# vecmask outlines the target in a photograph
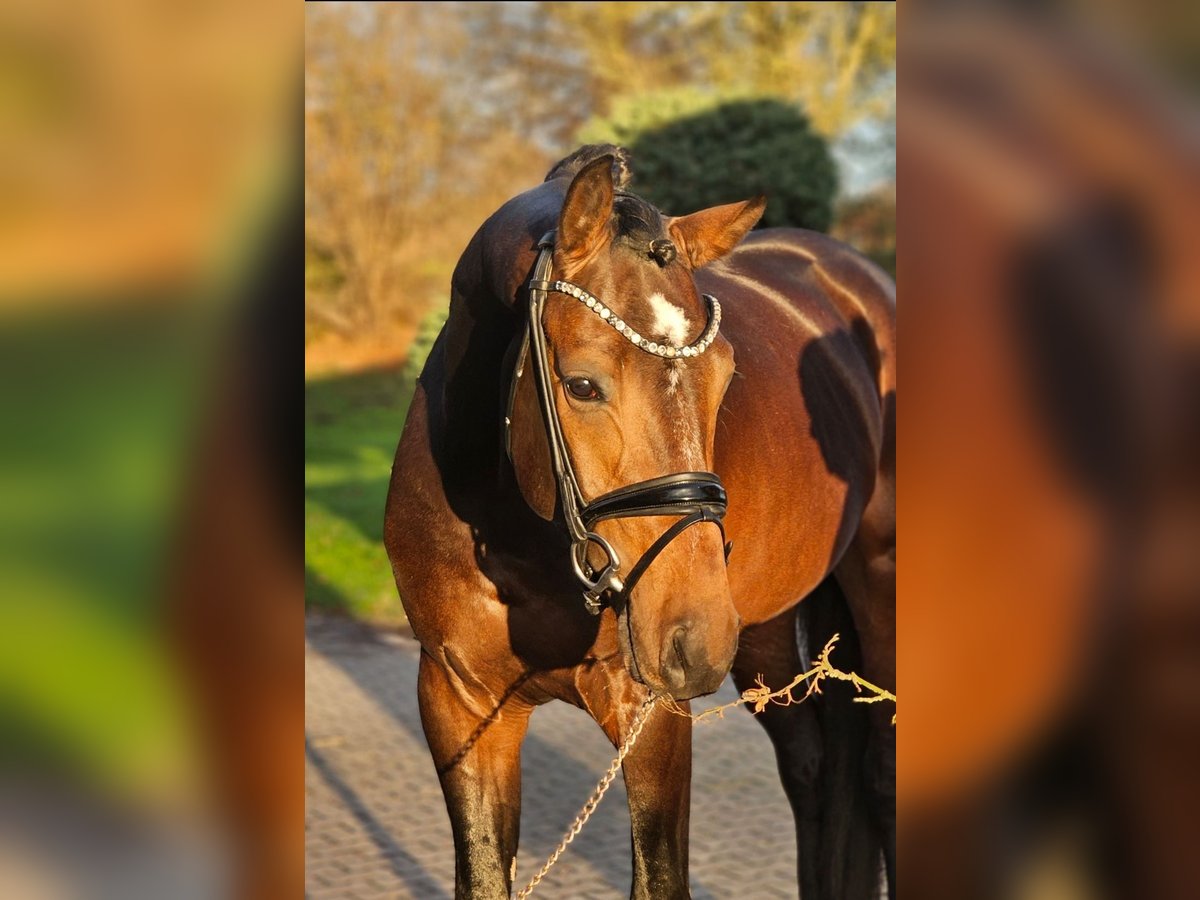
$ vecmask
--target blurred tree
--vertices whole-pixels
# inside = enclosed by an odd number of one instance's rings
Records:
[[[442,296],[456,257],[482,219],[520,186],[540,178],[548,162],[519,130],[498,127],[496,117],[504,115],[505,86],[485,76],[504,60],[473,52],[484,40],[484,19],[449,16],[434,4],[315,5],[306,9],[305,168],[306,322],[312,327],[347,333],[366,330],[397,319],[415,323],[435,296]]]
[[[833,236],[851,245],[869,257],[895,277],[896,254],[896,192],[894,184],[882,186],[868,193],[841,201],[835,209],[836,225],[830,230]]]
[[[813,131],[807,119],[791,104],[772,98],[747,98],[722,102],[710,95],[687,89],[646,95],[618,103],[611,117],[591,122],[580,133],[589,142],[610,141],[628,146],[634,154],[635,190],[667,213],[679,215],[714,205],[747,199],[759,193],[768,194],[769,202],[760,225],[769,227],[790,225],[824,231],[830,226],[838,176],[825,140]]]
[[[833,140],[866,120],[885,118],[894,105],[895,13],[893,3],[801,3],[667,2],[655,3],[311,3],[306,9],[306,329],[364,335],[393,320],[417,321],[435,298],[443,297],[450,270],[475,229],[503,200],[539,181],[549,164],[569,151],[580,124],[642,93],[699,84],[718,96],[777,96],[805,110],[815,131]]]
[[[818,132],[829,138],[838,137],[866,117],[886,115],[894,106],[894,83],[888,76],[895,66],[896,28],[894,2],[643,2],[597,3],[542,2],[540,15],[553,24],[549,45],[570,55],[582,54],[593,81],[591,93],[599,102],[687,84],[704,84],[717,91],[776,96],[799,103]]]

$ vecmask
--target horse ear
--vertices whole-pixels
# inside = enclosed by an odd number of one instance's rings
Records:
[[[749,200],[713,207],[685,216],[668,220],[668,229],[673,239],[694,268],[698,268],[728,253],[739,243],[757,222],[765,209],[766,199],[763,194]]]
[[[610,226],[613,209],[614,188],[612,170],[615,157],[607,153],[591,162],[576,174],[567,192],[559,219],[556,244],[568,264],[577,265],[589,258],[606,244],[611,237]]]

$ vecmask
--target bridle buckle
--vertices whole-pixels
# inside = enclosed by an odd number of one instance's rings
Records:
[[[573,543],[571,557],[572,565],[576,575],[584,586],[584,606],[591,615],[599,615],[603,606],[602,596],[610,592],[619,593],[625,588],[619,573],[620,559],[614,547],[603,537],[593,532],[586,532],[583,539]],[[597,576],[594,571],[587,559],[588,544],[596,543],[607,555],[607,563]]]

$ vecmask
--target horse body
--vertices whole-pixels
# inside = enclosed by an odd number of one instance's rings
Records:
[[[464,253],[453,279],[451,314],[422,374],[397,452],[385,519],[385,539],[409,620],[422,647],[420,690],[423,723],[446,795],[455,837],[458,896],[509,896],[520,806],[519,748],[532,708],[553,698],[587,709],[614,743],[620,742],[647,690],[630,675],[628,619],[586,613],[566,561],[569,546],[561,522],[552,518],[553,486],[515,469],[504,456],[501,425],[522,319],[519,306],[541,234],[564,222],[569,183],[557,177],[511,201],[484,224]],[[711,466],[730,492],[726,532],[734,547],[727,573],[729,597],[745,631],[732,669],[739,686],[760,672],[777,688],[801,670],[795,635],[795,604],[823,582],[842,596],[861,640],[865,677],[894,687],[894,498],[888,448],[894,437],[894,320],[887,279],[842,245],[819,235],[788,229],[755,233],[724,258],[694,272],[696,286],[723,301],[721,332],[732,346],[735,368],[709,436]],[[634,896],[686,896],[690,721],[654,713],[624,767],[633,827]],[[804,896],[833,896],[842,882],[821,880],[817,857],[834,846],[822,843],[820,724],[805,704],[765,716],[797,819]],[[698,534],[667,563],[704,569],[713,537]],[[527,423],[536,418],[536,397],[527,377],[519,386],[512,416]],[[522,459],[544,459],[544,442],[528,427],[513,438]],[[639,591],[668,591],[662,576]]]
[[[885,276],[836,241],[815,233],[792,229],[772,229],[754,233],[728,256],[696,274],[699,286],[727,301],[722,330],[735,347],[738,374],[729,387],[718,422],[716,446],[717,468],[732,498],[725,528],[737,548],[728,568],[731,588],[744,625],[771,620],[810,592],[841,559],[858,528],[865,507],[874,490],[884,442],[885,399],[894,389],[893,313]]]

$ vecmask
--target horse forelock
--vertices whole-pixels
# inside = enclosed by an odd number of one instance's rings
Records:
[[[647,201],[637,195],[621,191],[614,199],[614,214],[615,238],[618,242],[632,247],[638,255],[648,257],[651,242],[662,240],[669,240],[664,220],[659,210]]]

